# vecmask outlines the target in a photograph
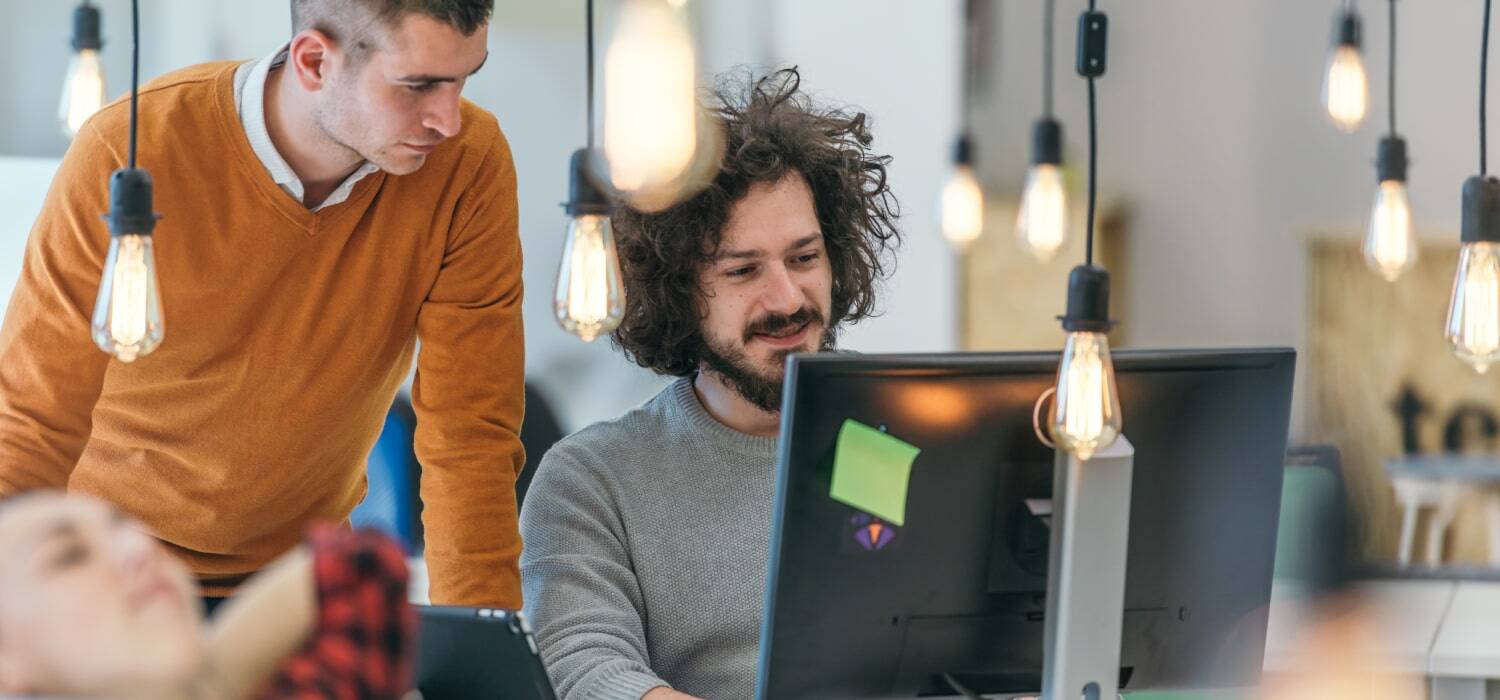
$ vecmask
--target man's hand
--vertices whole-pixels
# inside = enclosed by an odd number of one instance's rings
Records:
[[[701,700],[694,697],[674,690],[666,687],[657,687],[646,693],[641,700]]]

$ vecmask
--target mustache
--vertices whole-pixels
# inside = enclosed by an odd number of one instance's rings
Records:
[[[753,321],[746,328],[743,339],[747,343],[757,335],[768,334],[774,334],[812,322],[816,322],[820,325],[826,325],[820,311],[812,307],[805,306],[792,314],[769,314]]]

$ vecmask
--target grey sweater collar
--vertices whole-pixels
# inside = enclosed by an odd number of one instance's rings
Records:
[[[755,436],[740,432],[723,424],[713,417],[701,403],[693,386],[693,376],[677,380],[670,388],[673,408],[681,418],[714,443],[746,455],[774,459],[777,453],[778,438]]]

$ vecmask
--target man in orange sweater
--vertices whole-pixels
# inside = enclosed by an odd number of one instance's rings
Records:
[[[437,603],[520,607],[514,478],[525,460],[518,434],[523,412],[522,286],[515,175],[509,147],[493,116],[459,97],[466,79],[484,64],[492,0],[291,0],[295,37],[260,61],[196,66],[158,78],[140,91],[139,163],[154,176],[159,222],[154,239],[167,337],[157,351],[127,364],[95,348],[88,325],[110,236],[100,216],[108,207],[107,181],[127,150],[129,105],[117,101],[85,124],[64,159],[32,232],[19,283],[0,329],[0,495],[51,486],[96,495],[140,519],[190,565],[208,596],[221,596],[300,540],[311,520],[344,520],[365,493],[365,461],[396,393],[416,357],[413,399],[432,600]]]

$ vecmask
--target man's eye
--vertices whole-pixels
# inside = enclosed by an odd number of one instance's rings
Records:
[[[86,562],[88,555],[88,551],[83,545],[74,543],[66,546],[53,556],[50,563],[52,569],[65,569]]]
[[[798,263],[803,264],[810,263],[818,259],[819,255],[818,253],[810,253],[798,257],[794,260]]]
[[[743,277],[753,272],[754,268],[752,267],[742,267],[740,268],[736,268],[729,270],[726,274],[732,277]]]
[[[431,91],[435,87],[436,83],[424,83],[422,84],[410,84],[404,86],[410,91],[416,93],[426,93]]]

